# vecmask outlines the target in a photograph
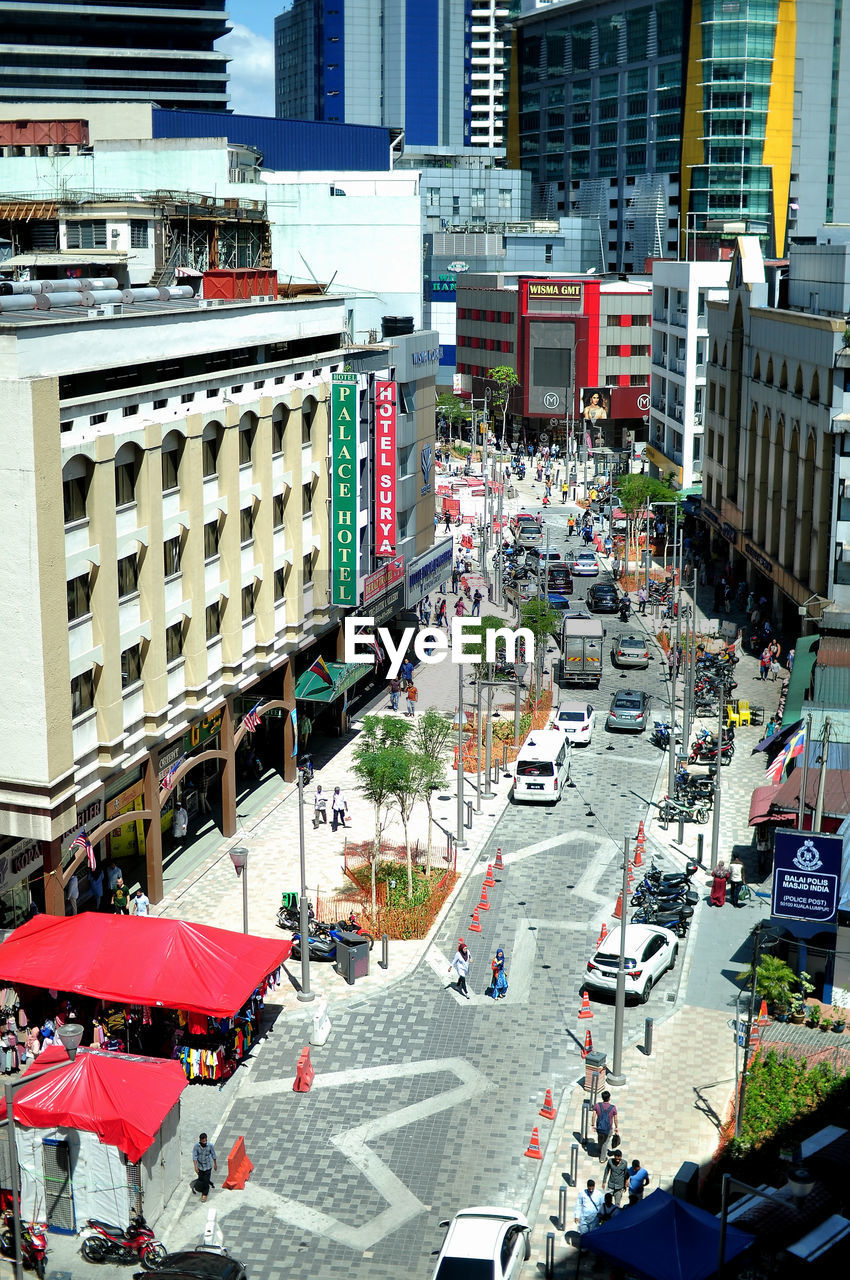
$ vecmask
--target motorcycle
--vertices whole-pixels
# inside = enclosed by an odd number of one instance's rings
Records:
[[[691,746],[691,752],[688,758],[688,763],[716,764],[718,757],[718,750],[716,744],[712,745],[706,742],[693,742]],[[729,765],[735,750],[734,742],[724,740],[720,749],[720,765]]]
[[[631,611],[631,602],[629,596],[625,596],[620,600],[619,607],[619,617],[621,621],[628,622]]]
[[[81,1247],[83,1255],[87,1261],[95,1263],[110,1261],[130,1263],[140,1260],[144,1269],[154,1271],[162,1267],[168,1256],[166,1247],[155,1238],[153,1231],[147,1225],[143,1216],[139,1215],[131,1220],[126,1230],[118,1226],[96,1219],[87,1219],[87,1228],[91,1233],[84,1236]]]
[[[332,929],[339,933],[356,935],[362,940],[367,940],[369,943],[369,949],[372,950],[374,946],[374,940],[373,936],[363,929],[355,914],[351,912],[347,919],[338,921]]]
[[[685,937],[694,909],[690,906],[685,906],[669,911],[659,910],[647,905],[640,907],[632,913],[632,923],[639,924],[650,924],[669,929],[681,937]]]
[[[664,722],[654,721],[655,727],[650,739],[651,743],[663,749],[668,749],[670,742],[670,727],[668,722]]]
[[[24,1266],[28,1269],[34,1270],[39,1280],[44,1280],[46,1272],[47,1243],[46,1224],[33,1222],[20,1222],[21,1238],[21,1255]],[[0,1254],[6,1257],[15,1258],[15,1246],[12,1210],[8,1210],[3,1213],[2,1226],[0,1230]]]
[[[671,820],[677,820],[681,818],[687,821],[694,821],[700,824],[708,822],[709,811],[707,806],[699,803],[687,804],[674,801],[666,795],[658,807],[658,822],[662,829],[666,830]]]
[[[374,939],[364,931],[353,932],[333,926],[319,924],[309,939],[309,956],[311,961],[324,962],[332,962],[336,960],[337,944],[339,940],[350,945],[365,941],[369,941],[369,950],[374,947]],[[301,959],[301,933],[294,933],[292,941],[291,958],[297,961]]]
[[[654,863],[645,871],[644,879],[641,883],[657,887],[664,886],[668,888],[677,886],[686,889],[690,888],[690,883],[693,876],[698,869],[698,864],[693,861],[689,861],[682,872],[662,872]]]
[[[648,884],[644,881],[636,887],[630,901],[632,906],[650,905],[656,908],[670,910],[687,905],[694,906],[699,900],[699,895],[697,891],[684,887],[663,888]]]
[[[277,920],[278,927],[295,930],[299,929],[301,924],[300,907],[296,893],[284,893],[284,903],[278,911]],[[310,932],[314,932],[315,914],[312,904],[308,900],[308,928]]]

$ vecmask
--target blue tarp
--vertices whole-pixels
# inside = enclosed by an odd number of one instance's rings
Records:
[[[581,1246],[620,1265],[631,1275],[646,1280],[706,1280],[717,1272],[720,1226],[718,1217],[684,1202],[659,1189],[616,1215],[609,1223],[582,1236]],[[754,1236],[730,1225],[727,1230],[724,1254],[725,1261],[735,1258],[752,1244]]]

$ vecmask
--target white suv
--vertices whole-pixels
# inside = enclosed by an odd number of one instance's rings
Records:
[[[524,1262],[531,1256],[530,1230],[526,1217],[510,1209],[487,1206],[479,1206],[466,1209],[458,1213],[453,1220],[441,1223],[447,1230],[432,1280],[517,1280]]]

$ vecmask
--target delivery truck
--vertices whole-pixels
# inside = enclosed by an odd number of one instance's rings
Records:
[[[584,617],[565,614],[562,621],[560,639],[561,657],[559,677],[561,686],[580,685],[591,685],[598,689],[601,677],[603,644],[605,633],[601,620],[590,616]]]

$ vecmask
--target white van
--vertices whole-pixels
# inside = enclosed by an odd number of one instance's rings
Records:
[[[559,801],[569,775],[569,755],[570,747],[565,735],[555,730],[531,731],[522,747],[514,765],[513,801],[526,801],[550,803]]]

